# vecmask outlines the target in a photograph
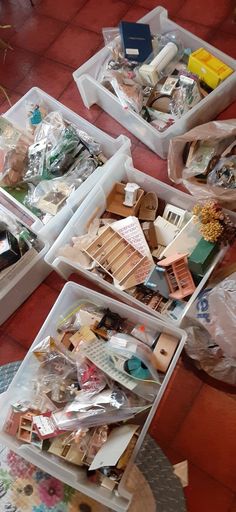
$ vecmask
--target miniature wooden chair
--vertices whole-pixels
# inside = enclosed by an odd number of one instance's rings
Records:
[[[190,271],[188,267],[187,259],[188,253],[184,254],[177,254],[168,257],[158,262],[158,265],[166,269],[166,277],[168,284],[170,292],[170,297],[180,300],[192,294],[195,290],[195,285]]]

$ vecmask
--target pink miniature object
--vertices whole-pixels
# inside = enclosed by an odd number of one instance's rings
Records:
[[[168,283],[171,298],[178,299],[180,300],[190,295],[194,292],[196,288],[190,271],[188,267],[187,259],[188,253],[180,254],[176,254],[168,257],[158,262],[158,265],[166,269],[166,273],[165,276]]]

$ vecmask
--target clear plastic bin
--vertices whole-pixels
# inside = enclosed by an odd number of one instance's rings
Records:
[[[125,181],[138,183],[146,192],[151,191],[156,193],[158,198],[174,205],[191,211],[192,207],[196,202],[193,197],[143,173],[134,168],[132,162],[131,158],[125,155],[119,155],[110,163],[110,169],[106,177],[92,191],[74,215],[45,257],[46,262],[50,265],[63,277],[67,279],[72,272],[77,272],[111,293],[127,303],[143,309],[143,310],[160,318],[165,318],[136,299],[107,282],[73,262],[64,257],[58,257],[58,251],[60,247],[71,242],[72,236],[76,236],[81,235],[87,232],[88,220],[96,216],[100,216],[106,208],[106,198],[116,182]],[[222,249],[216,256],[194,293],[186,304],[179,319],[176,322],[180,324],[187,311],[208,279],[215,266],[225,253],[226,249]],[[228,212],[232,219],[236,222],[236,214],[232,212]]]
[[[81,129],[89,133],[97,141],[101,144],[102,150],[106,156],[110,159],[118,152],[130,154],[130,150],[131,142],[126,136],[122,135],[115,139],[102,131],[69,109],[39,88],[35,87],[27,92],[21,99],[4,114],[7,119],[21,128],[26,128],[27,122],[26,102],[30,102],[35,103],[43,101],[50,111],[57,111],[61,113],[63,118],[73,123]],[[21,208],[29,213],[33,219],[32,230],[50,242],[55,240],[58,235],[71,217],[73,213],[81,203],[91,189],[100,179],[106,171],[107,163],[101,167],[98,167],[90,177],[76,190],[71,194],[63,208],[45,225],[25,207]],[[7,196],[17,203],[12,197],[4,191]]]
[[[164,132],[160,133],[140,116],[131,110],[127,111],[123,109],[117,97],[100,84],[97,79],[98,73],[109,53],[109,49],[103,48],[79,68],[74,72],[73,76],[80,92],[85,105],[88,108],[96,103],[104,110],[138,138],[152,150],[163,158],[166,158],[170,139],[178,135],[186,132],[198,124],[202,124],[214,118],[230,104],[236,99],[236,71],[231,75],[220,85],[204,99]],[[153,34],[164,33],[177,29],[185,47],[194,50],[198,48],[203,47],[224,62],[233,69],[236,70],[236,62],[235,60],[183,28],[168,18],[168,12],[162,7],[157,7],[138,21],[148,23]]]
[[[131,497],[126,491],[125,484],[130,468],[140,448],[164,392],[178,360],[186,339],[186,332],[172,326],[105,296],[69,281],[64,287],[35,340],[7,391],[0,398],[1,413],[0,426],[0,442],[7,446],[18,454],[48,473],[113,510],[120,512],[126,511],[129,505]],[[88,481],[84,470],[64,462],[46,452],[40,452],[35,446],[24,444],[3,432],[2,428],[9,410],[9,404],[18,400],[21,396],[21,388],[25,383],[27,376],[32,377],[32,370],[28,363],[31,349],[48,335],[55,335],[58,318],[67,310],[73,307],[79,299],[86,299],[111,310],[136,323],[148,324],[149,328],[173,335],[179,339],[179,344],[151,409],[140,435],[134,451],[119,486],[119,497],[107,490]]]
[[[0,281],[0,325],[10,317],[15,311],[31,294],[41,283],[47,276],[51,272],[51,268],[45,262],[44,258],[49,248],[49,243],[46,241],[42,241],[40,237],[38,237],[41,242],[42,247],[39,253],[34,256],[30,261],[20,260],[10,268],[10,274],[4,278],[4,282]],[[16,218],[16,216],[12,214],[6,209],[6,212]],[[5,209],[2,205],[1,208]]]

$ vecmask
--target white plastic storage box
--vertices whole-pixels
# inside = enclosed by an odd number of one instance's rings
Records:
[[[86,132],[101,144],[102,151],[110,160],[119,150],[130,155],[130,148],[131,144],[129,139],[125,136],[121,135],[115,139],[102,131],[92,124],[69,109],[39,88],[34,87],[27,92],[19,101],[4,114],[7,119],[21,128],[25,129],[27,125],[27,115],[26,102],[35,103],[44,103],[49,112],[54,111],[59,111],[64,118]],[[84,198],[92,188],[106,172],[107,163],[102,166],[97,168],[93,173],[86,181],[82,183],[80,187],[71,194],[65,205],[46,225],[26,208],[22,205],[22,209],[26,211],[33,218],[32,230],[46,239],[53,242],[71,217],[73,213],[81,203]],[[2,189],[9,199],[19,204],[15,199]]]
[[[152,150],[163,158],[166,158],[170,139],[189,130],[198,124],[202,124],[214,118],[232,102],[236,99],[236,72],[229,77],[203,100],[165,131],[161,134],[138,114],[130,110],[124,110],[121,105],[118,98],[98,82],[97,78],[99,73],[109,54],[109,49],[103,48],[79,68],[75,71],[73,75],[85,105],[89,107],[96,103],[110,115],[114,118]],[[236,61],[235,60],[175,23],[168,18],[168,12],[162,7],[157,7],[138,21],[149,24],[153,35],[159,33],[163,34],[173,30],[178,31],[185,47],[194,50],[203,47],[221,60],[233,69],[236,70]]]
[[[87,232],[88,222],[96,216],[98,217],[103,213],[106,208],[106,199],[116,182],[124,181],[137,183],[140,187],[146,191],[155,192],[158,198],[163,200],[176,206],[190,211],[196,202],[193,197],[170,186],[139,171],[133,167],[131,158],[125,155],[118,155],[110,164],[110,171],[107,175],[92,191],[74,215],[54,244],[46,255],[45,260],[63,277],[67,279],[72,272],[77,272],[118,297],[127,303],[143,309],[143,310],[160,318],[166,318],[153,310],[125,292],[120,290],[113,285],[96,276],[89,271],[84,269],[77,264],[64,257],[58,256],[58,251],[60,247],[71,243],[72,236],[78,236]],[[223,256],[226,249],[222,249],[216,256],[200,283],[186,305],[177,321],[180,324],[184,316],[206,282],[217,263]],[[236,213],[228,212],[232,219],[236,222]]]
[[[28,256],[26,252],[25,258],[20,260],[9,268],[9,272],[0,280],[0,326],[12,314],[31,294],[41,283],[47,276],[51,272],[51,268],[45,262],[44,258],[49,248],[49,242],[41,240],[40,235],[38,238],[41,244],[41,251],[32,258],[28,259]],[[19,218],[12,214],[2,205],[0,199],[0,204],[2,209],[6,210],[6,213],[16,219],[23,223]]]
[[[131,466],[140,448],[164,392],[178,360],[185,342],[186,334],[183,330],[177,329],[170,325],[105,296],[69,281],[64,287],[24,360],[8,389],[1,397],[0,441],[18,454],[48,473],[113,510],[120,512],[126,511],[129,505],[131,496],[125,489],[125,483]],[[26,389],[27,383],[27,377],[32,378],[35,370],[29,364],[30,353],[35,346],[47,336],[56,334],[57,321],[64,312],[74,308],[80,299],[90,301],[100,306],[108,308],[135,323],[141,323],[155,330],[173,335],[179,339],[179,344],[166,374],[141,432],[128,466],[119,485],[119,497],[107,490],[88,481],[84,470],[76,466],[71,465],[46,452],[42,452],[33,445],[22,443],[15,438],[10,436],[3,431],[3,425],[9,410],[9,405],[22,398],[22,388]]]

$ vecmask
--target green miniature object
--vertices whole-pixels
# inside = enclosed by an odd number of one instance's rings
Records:
[[[197,245],[191,254],[188,259],[188,264],[190,271],[194,273],[202,276],[206,271],[219,249],[218,243],[212,243],[207,241],[203,238],[201,238]]]

